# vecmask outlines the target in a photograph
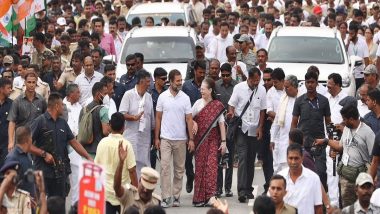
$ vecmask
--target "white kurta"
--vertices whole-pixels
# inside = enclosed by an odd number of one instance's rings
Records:
[[[141,168],[146,166],[150,167],[150,159],[151,137],[151,131],[153,130],[155,122],[153,108],[153,103],[151,95],[149,93],[145,93],[145,98],[143,107],[144,111],[143,117],[141,117],[140,121],[126,121],[125,124],[124,138],[128,140],[132,145],[135,154],[136,162],[136,170],[139,179],[140,175]],[[130,115],[137,115],[142,111],[139,111],[139,104],[143,97],[138,94],[137,93],[136,89],[131,89],[125,93],[121,101],[119,112],[126,113]],[[144,127],[140,127],[140,124],[144,124]]]
[[[289,132],[291,127],[292,115],[294,105],[296,98],[289,97],[288,103],[286,107],[285,118],[285,122],[283,126],[278,125],[278,121],[279,109],[277,109],[276,114],[276,116],[271,128],[271,140],[275,145],[274,144],[273,159],[273,164],[274,172],[278,172],[287,166],[287,155],[286,151],[289,144]]]

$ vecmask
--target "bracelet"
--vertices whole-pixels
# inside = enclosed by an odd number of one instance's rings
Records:
[[[221,142],[224,143],[222,142],[226,142],[226,140],[222,140]]]

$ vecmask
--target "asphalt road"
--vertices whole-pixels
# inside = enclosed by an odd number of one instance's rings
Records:
[[[237,195],[237,170],[235,167],[233,177],[232,189],[234,196],[227,198],[222,195],[221,201],[227,200],[229,207],[229,214],[249,214],[252,209],[253,205],[254,199],[247,201],[247,203],[239,203]],[[167,208],[166,211],[167,214],[195,214],[193,213],[201,214],[205,214],[209,208],[197,208],[192,206],[192,201],[193,193],[187,193],[185,185],[186,183],[186,175],[183,181],[183,185],[181,199],[181,206],[177,208]],[[255,172],[255,177],[253,182],[254,190],[253,194],[256,196],[264,191],[263,186],[264,182],[265,182],[262,169],[261,167],[256,167]],[[158,188],[157,193],[161,192]]]
[[[205,214],[209,208],[205,207],[203,208],[192,207],[192,202],[193,192],[189,193],[186,192],[186,176],[184,176],[183,183],[181,198],[181,207],[172,207],[165,209],[167,214]],[[237,168],[234,168],[233,178],[232,185],[233,197],[226,198],[222,195],[221,201],[227,200],[229,207],[229,214],[249,214],[252,210],[254,199],[247,201],[247,203],[239,203],[237,196]],[[256,196],[264,191],[263,186],[264,182],[265,182],[262,169],[261,167],[255,167],[255,176],[253,184],[254,189],[253,194]],[[66,200],[66,213],[68,213],[70,206],[70,201],[71,195],[70,193]],[[159,196],[161,191],[159,185],[155,191]],[[159,163],[157,169],[159,172]]]

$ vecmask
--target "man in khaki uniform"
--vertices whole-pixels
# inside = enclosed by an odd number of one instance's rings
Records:
[[[139,184],[137,188],[130,184],[126,184],[123,188],[121,185],[122,167],[123,169],[122,163],[124,162],[121,157],[120,160],[119,165],[116,170],[114,180],[114,188],[116,195],[121,203],[122,211],[123,214],[127,208],[131,206],[134,206],[138,208],[140,214],[143,214],[147,207],[156,205],[160,205],[161,201],[161,197],[153,192],[156,186],[157,182],[159,178],[159,173],[153,169],[149,167],[143,167],[141,170],[141,175]]]
[[[33,38],[33,45],[36,50],[36,51],[33,52],[31,56],[31,64],[36,64],[42,67],[42,62],[43,58],[45,58],[49,56],[53,56],[54,54],[50,49],[46,48],[45,43],[45,39],[46,41],[45,35],[42,33],[39,32],[35,34]]]

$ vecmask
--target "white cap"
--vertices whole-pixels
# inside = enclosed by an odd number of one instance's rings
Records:
[[[67,25],[66,21],[64,17],[59,17],[57,20],[57,24],[61,26],[66,26]]]

